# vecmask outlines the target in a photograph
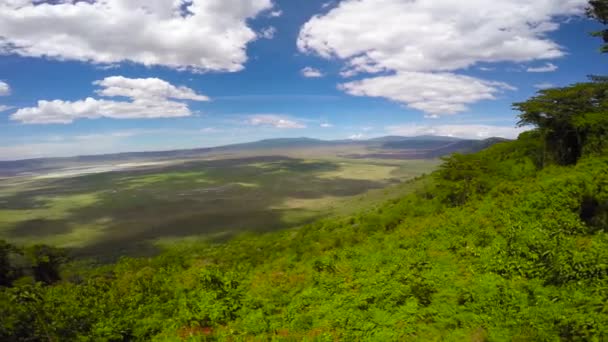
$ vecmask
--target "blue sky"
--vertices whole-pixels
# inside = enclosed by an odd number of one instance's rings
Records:
[[[598,26],[582,17],[583,0],[539,0],[537,5],[517,0],[501,0],[492,5],[476,0],[453,10],[454,1],[352,0],[335,1],[251,0],[198,0],[182,3],[181,8],[193,11],[174,14],[172,1],[131,1],[130,5],[152,6],[136,14],[119,0],[80,3],[50,2],[41,4],[20,0],[0,5],[0,36],[7,37],[0,45],[0,110],[0,160],[9,159],[214,146],[277,137],[309,137],[327,139],[359,139],[387,135],[439,134],[473,138],[492,136],[516,137],[516,114],[510,104],[531,97],[540,87],[559,86],[585,80],[587,74],[606,74],[606,57],[598,53],[600,41],[587,35]],[[175,32],[154,32],[153,28],[174,25]],[[104,15],[117,18],[113,26],[105,26]],[[180,17],[192,17],[191,27],[179,21]],[[60,101],[55,105],[39,105],[39,100]],[[73,11],[72,19],[61,17],[66,8]],[[475,11],[487,4],[489,13]],[[45,29],[31,29],[36,21]],[[92,6],[105,5],[106,13]]]

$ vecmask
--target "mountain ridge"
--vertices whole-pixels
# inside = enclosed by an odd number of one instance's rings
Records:
[[[351,158],[410,159],[432,159],[448,155],[455,152],[466,153],[477,152],[498,142],[507,139],[493,138],[482,140],[469,140],[450,137],[432,136],[403,137],[397,136],[386,136],[364,140],[347,139],[343,140],[325,140],[305,137],[265,139],[251,142],[202,148],[155,151],[126,152],[94,155],[83,155],[67,157],[49,157],[0,161],[0,176],[13,176],[22,174],[47,172],[67,167],[78,167],[96,163],[101,164],[115,164],[146,161],[164,161],[182,159],[192,159],[210,156],[215,153],[225,154],[230,153],[267,151],[267,153],[278,153],[286,151],[313,148],[357,147],[367,149],[368,153],[356,154],[343,153],[342,157]]]
[[[121,157],[130,155],[137,156],[150,156],[174,153],[175,154],[191,152],[194,153],[198,152],[201,153],[241,148],[247,148],[260,146],[276,148],[293,147],[296,145],[329,145],[352,144],[364,145],[378,143],[383,143],[399,141],[442,141],[446,142],[469,141],[484,141],[490,139],[503,139],[501,138],[491,138],[480,140],[459,138],[443,136],[433,136],[423,135],[410,137],[402,136],[386,136],[362,140],[352,139],[346,139],[326,140],[306,137],[288,138],[274,138],[258,140],[250,142],[197,148],[185,149],[175,149],[151,151],[135,151],[111,153],[92,154],[88,154],[69,156],[31,158],[4,160],[0,160],[0,168],[4,164],[18,162],[44,161],[57,160],[83,160],[107,157]],[[279,143],[284,143],[284,145],[276,145]]]

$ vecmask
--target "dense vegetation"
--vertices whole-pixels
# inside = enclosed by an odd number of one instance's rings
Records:
[[[39,246],[22,249],[5,243],[0,246],[0,340],[38,341],[285,340],[359,340],[546,341],[563,340],[600,341],[608,339],[608,159],[606,139],[608,132],[608,82],[597,81],[544,91],[527,102],[515,105],[522,111],[521,123],[537,125],[538,129],[522,134],[517,141],[499,143],[481,153],[448,157],[438,172],[422,180],[428,184],[421,190],[354,216],[320,221],[302,228],[255,236],[242,236],[224,244],[183,244],[153,258],[125,258],[111,266],[88,267],[78,263],[66,263],[60,250]]]
[[[521,111],[520,123],[537,127],[511,142],[502,142],[474,155],[451,155],[433,175],[417,180],[425,185],[417,191],[354,216],[319,221],[306,227],[261,235],[245,235],[224,244],[193,243],[175,246],[155,258],[124,258],[115,264],[95,267],[77,262],[68,262],[63,250],[41,245],[22,247],[0,242],[0,341],[33,341],[312,340],[438,341],[608,341],[608,84],[606,77],[592,77],[591,82],[540,91],[536,97],[514,106]],[[591,0],[588,15],[606,25],[606,0]],[[606,40],[606,30],[598,34]]]

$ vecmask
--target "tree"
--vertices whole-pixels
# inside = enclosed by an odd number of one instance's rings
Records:
[[[553,157],[553,161],[561,165],[568,165],[575,164],[584,153],[594,153],[603,151],[608,137],[608,82],[599,80],[593,82],[581,83],[566,87],[541,90],[538,95],[525,102],[514,104],[514,108],[521,112],[518,126],[525,126],[532,125],[538,128],[544,140],[547,149]]]
[[[25,254],[31,264],[31,269],[36,280],[47,284],[51,284],[60,280],[59,267],[66,262],[66,254],[64,250],[57,248],[44,245],[35,245],[26,249],[25,250]]]
[[[17,276],[18,272],[11,264],[11,254],[16,253],[16,248],[12,245],[8,243],[3,240],[0,240],[0,286],[11,286],[12,282]]]
[[[587,14],[589,17],[598,21],[605,26],[608,25],[608,0],[591,0],[587,9]],[[594,36],[601,37],[605,43],[602,48],[601,51],[608,54],[608,29],[604,29],[593,33]]]
[[[485,193],[490,187],[490,182],[487,176],[490,169],[490,161],[481,159],[479,154],[471,155],[465,155],[457,153],[443,159],[444,163],[440,167],[438,171],[434,174],[438,186],[439,196],[443,202],[453,206],[460,206],[476,195]]]

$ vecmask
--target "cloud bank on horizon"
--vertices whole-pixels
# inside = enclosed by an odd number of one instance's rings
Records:
[[[395,101],[424,112],[430,117],[454,114],[466,111],[468,105],[483,100],[495,99],[500,92],[514,88],[504,83],[473,78],[457,73],[479,63],[520,62],[555,59],[564,56],[563,48],[546,35],[560,28],[558,18],[584,13],[587,0],[502,0],[489,2],[484,0],[455,1],[447,0],[344,0],[328,12],[315,16],[302,27],[297,43],[300,51],[317,55],[327,59],[337,59],[344,62],[343,76],[347,78],[363,74],[364,79],[342,83],[338,86],[350,95],[380,97]],[[546,67],[529,70],[539,72],[555,71],[556,66],[548,63]]]

